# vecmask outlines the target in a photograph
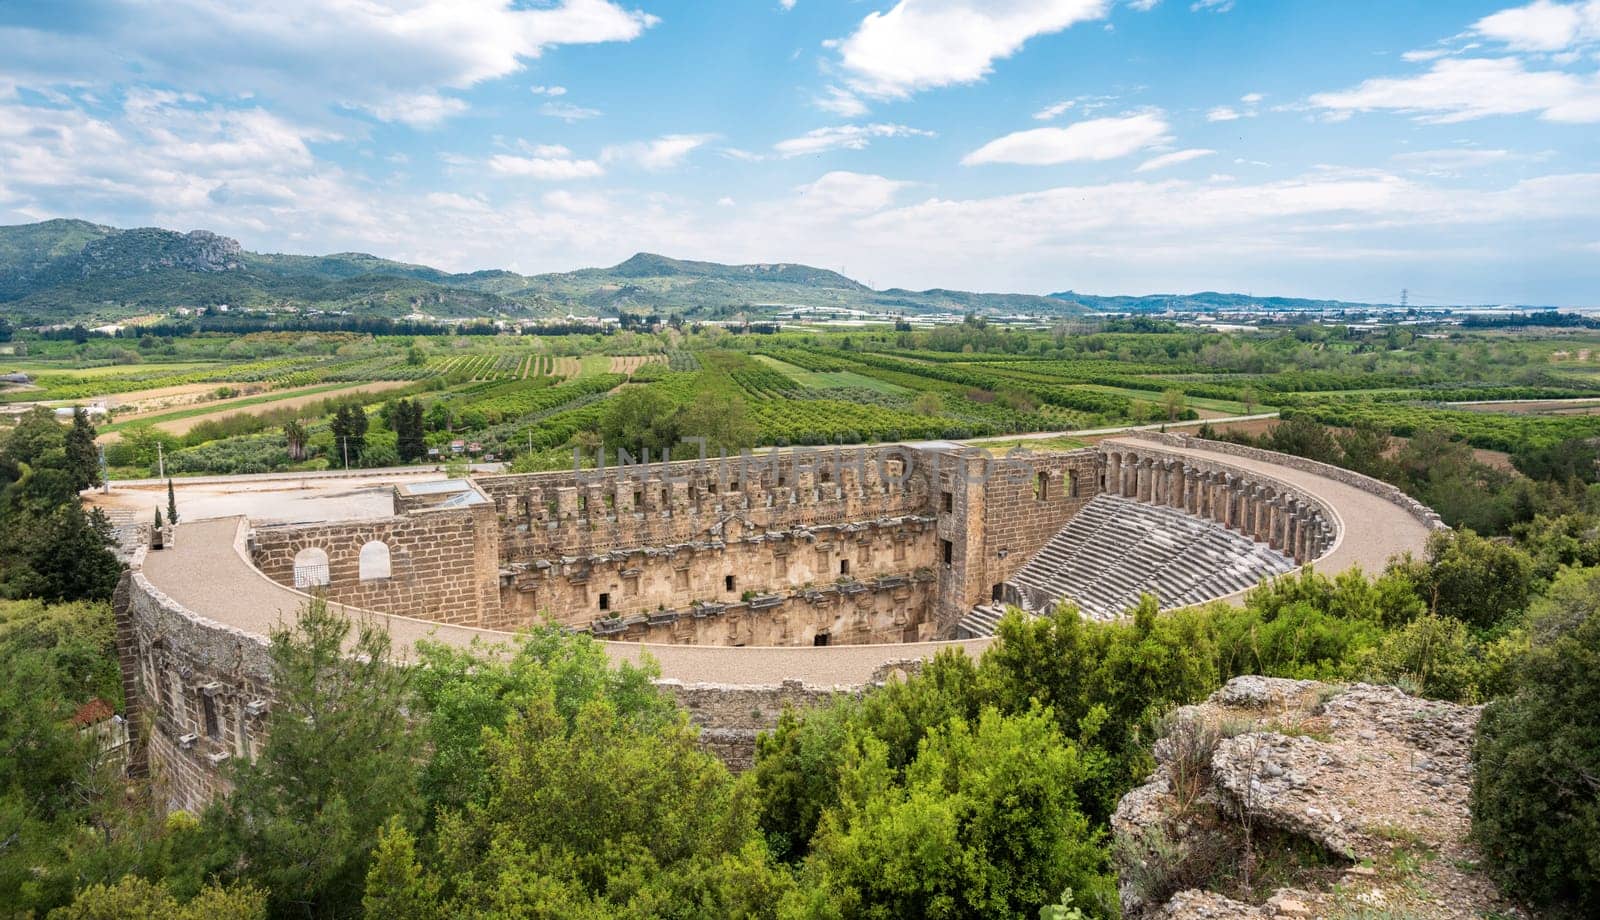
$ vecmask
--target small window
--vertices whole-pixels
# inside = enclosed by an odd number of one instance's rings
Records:
[[[219,721],[215,700],[209,695],[202,694],[202,700],[205,732],[208,739],[219,740],[221,736]]]
[[[941,539],[942,560],[944,564],[949,565],[953,563],[953,543],[949,540]]]
[[[841,559],[839,562],[839,570],[841,575],[848,575],[850,572],[850,563],[848,559]]]
[[[1044,472],[1039,472],[1035,478],[1034,493],[1036,500],[1044,501],[1048,499],[1048,489],[1049,483],[1048,474]]]
[[[724,579],[725,589],[726,591],[731,592],[735,590],[735,576],[731,575],[725,575]]]
[[[611,609],[610,602],[610,593],[602,592],[599,596],[598,606],[601,611],[608,611]]]
[[[294,587],[300,589],[326,586],[330,583],[327,552],[319,548],[309,547],[299,551],[294,558]]]
[[[946,513],[953,513],[953,493],[949,491],[942,492],[942,510]]]
[[[813,641],[814,646],[819,647],[829,646],[829,633],[824,632],[815,634]]]
[[[362,546],[359,555],[359,578],[362,582],[385,579],[391,578],[391,558],[390,551],[386,544],[380,541],[370,541]]]

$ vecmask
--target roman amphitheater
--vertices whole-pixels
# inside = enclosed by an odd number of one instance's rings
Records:
[[[391,515],[278,526],[238,516],[184,522],[165,535],[163,549],[136,547],[115,601],[128,713],[147,726],[139,761],[164,781],[173,807],[196,808],[225,786],[225,761],[250,755],[263,738],[273,699],[266,635],[319,592],[349,611],[385,620],[400,649],[424,638],[461,644],[510,640],[517,628],[548,621],[594,635],[617,660],[653,656],[668,687],[702,728],[704,742],[736,767],[748,762],[757,732],[774,724],[781,709],[873,685],[950,646],[981,652],[1006,605],[1040,616],[1069,600],[1088,618],[1116,618],[1148,591],[1167,609],[1236,596],[1263,580],[1314,563],[1320,571],[1379,570],[1391,555],[1420,549],[1438,517],[1386,484],[1334,467],[1230,444],[1146,432],[1109,438],[1090,448],[997,455],[947,442],[881,445],[532,475],[497,475],[394,485]]]

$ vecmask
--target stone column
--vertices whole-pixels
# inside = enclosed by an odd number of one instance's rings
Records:
[[[1107,454],[1102,487],[1102,491],[1117,494],[1120,490],[1120,463],[1121,455],[1117,452],[1111,452]]]

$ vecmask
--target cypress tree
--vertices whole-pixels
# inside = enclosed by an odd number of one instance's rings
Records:
[[[96,431],[85,410],[78,406],[74,409],[72,425],[65,438],[68,470],[72,475],[77,491],[101,484],[98,451],[95,443]]]
[[[170,522],[175,525],[179,522],[179,514],[176,507],[173,480],[169,477],[167,485],[167,517]]]

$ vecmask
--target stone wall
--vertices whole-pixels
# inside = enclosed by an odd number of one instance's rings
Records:
[[[909,598],[909,584],[921,574],[931,581],[935,547],[932,519],[909,517],[761,532],[742,531],[740,537],[666,546],[638,546],[597,555],[508,562],[508,570],[514,573],[502,591],[502,608],[517,623],[532,623],[547,615],[563,625],[585,628],[600,620],[626,620],[673,628],[651,629],[647,641],[700,641],[712,644],[810,644],[813,637],[792,629],[788,642],[739,630],[692,628],[690,622],[709,624],[706,609],[716,614],[755,603],[758,608],[792,597],[820,600],[820,593],[856,595],[908,587],[899,599],[912,626],[924,620],[925,597]],[[863,636],[850,629],[834,641],[904,641],[904,632],[876,629]],[[820,619],[814,626],[825,633],[828,627]],[[631,630],[627,638],[638,638],[638,630]]]
[[[125,573],[113,599],[126,698],[126,714],[140,740],[131,760],[132,773],[148,772],[170,808],[199,812],[216,796],[228,792],[223,767],[233,757],[253,757],[265,735],[265,720],[270,710],[270,663],[265,639],[195,616],[152,586],[136,569]]]
[[[1329,478],[1379,497],[1401,508],[1430,529],[1449,529],[1437,513],[1391,484],[1341,467],[1306,458],[1223,441],[1204,439],[1191,435],[1143,431],[1137,431],[1126,435],[1173,446],[1184,447],[1267,462]]]
[[[250,540],[254,562],[267,576],[287,586],[296,587],[296,557],[303,550],[321,550],[327,558],[325,595],[332,601],[364,609],[481,628],[508,628],[519,624],[501,609],[498,523],[492,505],[482,504],[463,508],[417,511],[396,517],[325,524],[257,527]],[[362,550],[388,559],[375,577],[363,577]]]
[[[473,482],[492,500],[500,515],[502,556],[510,561],[597,554],[644,545],[666,546],[823,524],[899,517],[923,512],[927,503],[927,481],[915,464],[919,452],[902,444],[870,448],[798,448],[740,457],[617,467],[611,469],[478,477]]]

